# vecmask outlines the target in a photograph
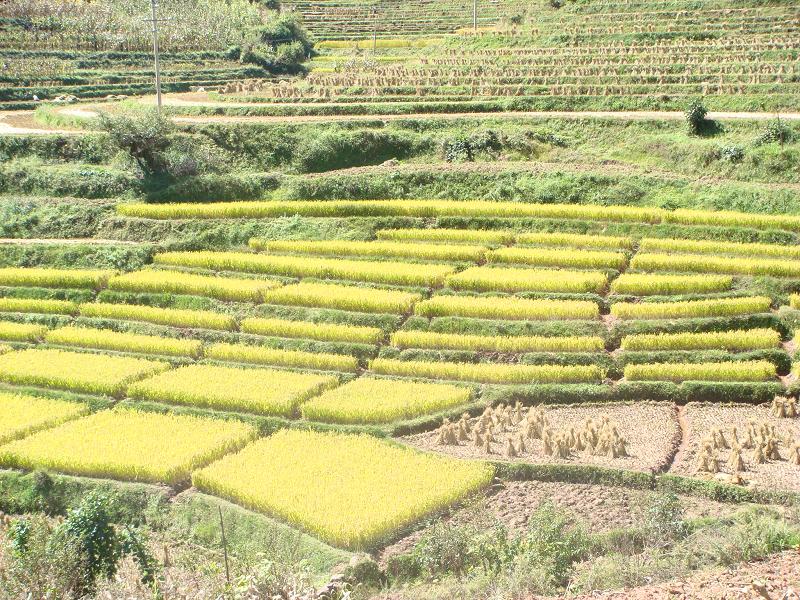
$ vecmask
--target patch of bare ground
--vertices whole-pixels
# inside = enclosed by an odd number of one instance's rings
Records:
[[[544,407],[549,426],[556,431],[567,432],[571,427],[580,432],[589,418],[598,422],[605,415],[617,426],[619,434],[626,442],[628,456],[617,458],[594,454],[588,451],[572,452],[568,459],[555,458],[545,453],[541,439],[529,440],[524,451],[515,458],[505,458],[504,453],[505,436],[515,436],[521,431],[522,425],[507,427],[504,436],[496,436],[490,447],[491,451],[488,455],[482,447],[476,447],[471,441],[461,442],[457,445],[438,445],[436,431],[416,434],[400,438],[403,442],[420,449],[448,454],[460,458],[502,460],[539,464],[581,464],[658,473],[669,465],[681,440],[681,432],[673,404],[642,401],[635,403],[618,403],[565,406],[554,405]],[[476,418],[471,420],[471,426],[478,422]]]
[[[702,440],[708,436],[712,429],[721,428],[729,443],[733,426],[737,428],[738,440],[743,441],[750,423],[754,422],[757,426],[767,424],[775,427],[781,460],[767,460],[762,465],[755,462],[753,449],[744,448],[741,453],[745,468],[741,473],[746,485],[763,489],[782,490],[800,492],[800,467],[787,460],[793,442],[800,442],[800,418],[779,418],[770,414],[770,407],[766,405],[755,406],[749,405],[721,405],[701,403],[688,403],[685,412],[688,439],[686,450],[678,455],[670,472],[683,475],[697,476],[696,463]],[[722,473],[730,474],[731,470],[727,463],[731,453],[730,449],[719,448],[715,450]]]
[[[723,569],[715,569],[699,572],[683,580],[675,580],[652,585],[616,591],[596,592],[579,596],[572,596],[573,600],[788,600],[800,600],[800,552],[796,550],[788,550],[771,556],[763,560],[737,565]],[[527,600],[542,600],[541,597],[530,596]]]
[[[487,514],[494,517],[512,532],[520,532],[527,528],[530,517],[544,501],[551,501],[558,507],[570,513],[591,532],[601,532],[619,528],[631,527],[642,520],[643,512],[655,492],[621,487],[587,484],[533,481],[506,481],[494,487],[488,495],[474,504],[456,510],[444,519],[455,524],[463,524]],[[681,503],[685,510],[687,518],[718,517],[731,514],[741,507],[735,505],[725,504],[690,496],[681,496]],[[380,561],[385,562],[388,557],[408,551],[418,542],[427,529],[423,527],[382,550]]]

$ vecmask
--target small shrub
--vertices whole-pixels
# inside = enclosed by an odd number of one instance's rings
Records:
[[[684,517],[684,509],[677,495],[673,493],[655,495],[645,510],[644,524],[649,546],[657,547],[668,546],[673,542],[684,537],[690,532]]]
[[[794,132],[786,123],[779,118],[769,122],[763,129],[755,141],[755,145],[760,145],[777,142],[782,145],[793,141],[794,137]]]
[[[706,116],[708,112],[707,110],[700,100],[693,100],[689,105],[685,111],[685,116],[690,134],[699,135],[707,124]]]
[[[474,158],[473,151],[468,139],[464,138],[453,139],[445,140],[442,144],[442,149],[446,162],[465,162],[472,161]]]
[[[721,160],[732,163],[739,163],[744,159],[745,153],[742,147],[735,145],[727,145],[719,148],[718,153],[720,161]]]

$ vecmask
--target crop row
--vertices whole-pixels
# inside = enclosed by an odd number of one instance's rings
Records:
[[[567,366],[555,365],[530,365],[487,363],[468,363],[405,361],[392,359],[378,358],[370,362],[370,370],[378,374],[500,384],[580,383],[589,382],[600,382],[603,378],[603,373],[599,367],[592,365]]]
[[[254,249],[288,253],[335,256],[340,255],[411,258],[429,260],[478,261],[482,260],[487,249],[482,246],[430,244],[410,244],[388,241],[369,242],[357,241],[275,241],[255,239],[250,239],[249,246]]]
[[[604,350],[604,340],[599,336],[548,337],[542,336],[519,336],[511,337],[452,334],[425,331],[405,330],[391,334],[391,344],[399,348],[444,349],[491,352],[521,353],[526,352],[597,352]]]
[[[673,223],[677,224],[746,227],[762,229],[783,229],[800,232],[800,215],[775,215],[726,211],[710,211],[679,209],[673,211],[652,207],[640,207],[613,205],[607,206],[583,204],[542,204],[515,202],[424,200],[333,200],[329,201],[254,201],[213,203],[121,204],[117,210],[123,216],[159,219],[206,218],[264,218],[299,215],[316,217],[381,216],[438,217],[448,216],[513,218],[518,217],[592,220],[606,222]]]
[[[769,297],[757,296],[670,302],[619,302],[612,305],[610,311],[611,316],[621,319],[655,319],[705,317],[719,317],[763,313],[770,311],[771,301]]]
[[[800,261],[780,260],[765,258],[736,258],[704,255],[676,254],[639,253],[631,260],[631,268],[643,271],[660,271],[689,272],[752,275],[762,275],[780,277],[800,277]]]
[[[270,255],[230,252],[201,252],[176,252],[157,254],[154,258],[155,263],[165,265],[276,275],[294,277],[307,277],[328,278],[403,285],[441,285],[447,276],[454,272],[454,267],[442,264],[426,264],[423,269],[419,264],[396,262],[377,262],[321,258],[309,258],[297,256]]]
[[[780,344],[781,338],[779,332],[771,329],[752,329],[750,330],[695,333],[691,332],[668,334],[637,334],[624,337],[621,344],[621,349],[628,351],[680,350],[695,350],[718,349],[737,352],[760,349],[775,348]]]
[[[632,364],[625,367],[624,372],[625,379],[631,381],[719,381],[742,382],[769,381],[776,378],[776,367],[772,362],[764,361],[751,361],[747,362],[696,363],[667,363],[645,364]]]

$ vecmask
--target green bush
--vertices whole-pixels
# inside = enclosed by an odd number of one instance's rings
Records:
[[[708,111],[700,100],[695,99],[686,107],[684,114],[690,134],[696,135],[700,135],[703,131],[707,124],[706,116]]]
[[[168,162],[165,153],[171,144],[170,134],[174,132],[174,126],[169,119],[153,111],[146,111],[140,116],[112,115],[101,113],[99,122],[102,129],[107,132],[115,144],[135,161],[145,178],[149,179],[164,178],[169,176]]]

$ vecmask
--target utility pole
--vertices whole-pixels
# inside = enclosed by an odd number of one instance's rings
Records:
[[[153,39],[154,64],[155,74],[156,99],[157,107],[157,111],[160,116],[161,112],[162,104],[159,55],[158,30],[158,21],[157,14],[158,0],[151,0],[152,17],[151,19]]]
[[[373,57],[376,53],[377,45],[377,8],[373,6],[372,10],[373,30]]]
[[[476,34],[477,30],[477,0],[473,0],[473,30]]]

